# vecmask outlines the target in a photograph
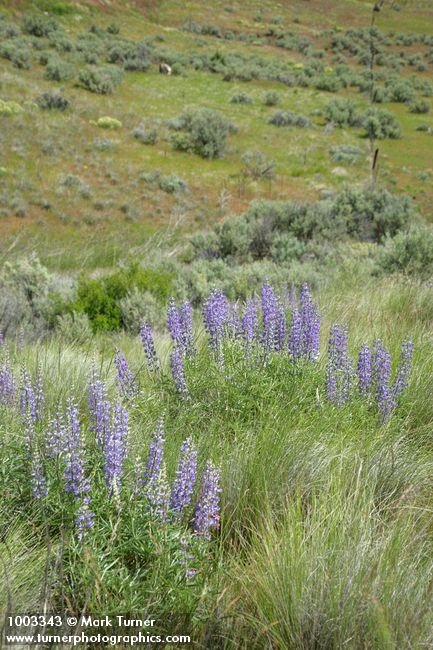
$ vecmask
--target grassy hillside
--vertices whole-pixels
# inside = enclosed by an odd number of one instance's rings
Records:
[[[29,59],[22,69],[1,57],[2,80],[1,100],[17,102],[24,109],[13,116],[2,117],[1,210],[2,251],[15,241],[15,251],[37,249],[50,267],[64,266],[67,252],[69,268],[109,266],[122,256],[125,245],[139,251],[152,234],[176,223],[182,232],[205,227],[227,213],[239,213],[255,198],[303,199],[320,197],[321,193],[364,182],[369,176],[369,147],[362,128],[326,128],[325,106],[337,96],[352,99],[360,112],[368,107],[368,98],[355,87],[343,87],[340,79],[366,73],[369,61],[346,50],[332,48],[333,40],[353,28],[367,29],[371,16],[369,4],[360,2],[324,3],[300,2],[287,5],[264,4],[220,5],[215,9],[206,4],[138,3],[131,5],[36,3],[3,3],[3,23],[15,25],[19,35],[8,39],[16,49],[26,51]],[[401,139],[380,142],[380,179],[383,186],[413,196],[427,218],[431,218],[431,114],[410,113],[406,103],[385,102],[379,106],[393,111],[401,125]],[[432,93],[431,34],[425,32],[432,15],[427,3],[390,8],[377,15],[377,24],[384,33],[403,34],[384,43],[375,74],[381,87],[391,75],[425,85],[408,92],[415,97]],[[193,154],[173,150],[167,121],[177,117],[189,104],[221,111],[236,127],[222,159],[204,160]],[[147,43],[151,49],[146,56],[146,71],[125,71],[121,84],[109,96],[90,92],[77,83],[80,70],[107,66],[107,50],[124,39]],[[38,7],[49,11],[60,29],[50,38],[19,33],[24,15],[38,15]],[[245,177],[244,153],[259,150],[275,165],[272,179]],[[179,176],[187,185],[189,191],[171,195],[145,179],[154,173]],[[312,123],[311,128],[277,127],[268,122],[276,110],[305,116]],[[70,104],[66,111],[40,109],[35,103],[42,93],[60,90]],[[359,148],[354,161],[340,163],[331,150],[340,144]],[[157,143],[145,145],[131,134],[141,124],[157,131]],[[40,61],[68,67],[65,81],[48,81],[49,65],[41,65]],[[99,118],[107,115],[122,122],[120,129],[104,131],[95,124]],[[158,74],[158,59],[174,63],[176,74],[170,77]],[[266,93],[276,93],[277,106],[265,106]],[[232,98],[244,94],[251,103],[231,103]],[[48,254],[44,248],[47,230],[52,244]],[[334,92],[318,88],[330,82]],[[103,33],[110,24],[118,34]],[[80,243],[84,237],[88,243],[85,254]],[[84,39],[92,25],[98,28]],[[426,42],[412,41],[422,35]],[[429,131],[416,131],[423,124]]]

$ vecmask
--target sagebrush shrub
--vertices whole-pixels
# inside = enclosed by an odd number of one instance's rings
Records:
[[[270,91],[266,93],[264,97],[263,102],[266,106],[275,106],[279,104],[280,100],[280,96],[277,92],[273,91]]]
[[[123,76],[121,71],[117,68],[111,67],[103,67],[94,69],[88,68],[80,71],[79,76],[79,80],[84,87],[91,92],[99,94],[112,94],[114,90],[122,81]]]
[[[74,71],[72,66],[62,61],[58,60],[49,60],[46,66],[44,76],[46,79],[61,82],[67,81],[73,79],[74,75]]]
[[[426,225],[413,226],[406,232],[400,232],[395,237],[387,239],[378,259],[378,271],[385,273],[393,273],[397,272],[412,275],[418,276],[424,279],[428,279],[433,278],[433,227]]]
[[[185,181],[184,181],[174,174],[166,176],[162,176],[159,180],[159,186],[162,191],[166,192],[171,194],[181,192],[185,192],[187,189],[187,185]]]
[[[204,158],[217,158],[222,156],[226,147],[227,135],[235,129],[234,125],[229,121],[219,112],[205,108],[194,108],[186,111],[178,119],[177,127],[182,133],[175,135],[172,139],[172,143],[175,148],[181,150],[189,150],[199,155]]]
[[[68,99],[59,93],[50,91],[44,93],[38,97],[37,102],[38,106],[43,109],[54,109],[64,111],[68,108],[70,104]]]
[[[278,111],[273,114],[269,120],[269,123],[278,127],[293,126],[304,128],[311,127],[312,123],[307,117],[300,115],[296,115],[289,111],[285,112],[281,111]]]
[[[256,180],[260,178],[272,178],[275,174],[275,163],[271,160],[261,151],[256,150],[254,151],[248,151],[243,154],[241,160],[243,164],[243,173],[251,177]]]
[[[23,22],[22,26],[23,32],[30,34],[37,37],[46,37],[50,35],[53,31],[57,31],[59,29],[59,25],[55,20],[41,16],[31,15],[29,16],[25,16]]]
[[[368,138],[375,139],[397,139],[401,137],[401,130],[399,122],[391,112],[385,109],[369,108],[364,114],[362,118],[362,124]]]
[[[359,116],[356,104],[351,100],[343,98],[336,98],[328,102],[326,106],[325,105],[324,115],[327,122],[331,122],[338,127],[359,126]]]
[[[231,96],[230,103],[237,104],[252,104],[253,102],[252,98],[250,96],[243,92]]]
[[[431,106],[430,102],[427,100],[418,98],[409,103],[409,112],[417,114],[426,114],[430,112]]]

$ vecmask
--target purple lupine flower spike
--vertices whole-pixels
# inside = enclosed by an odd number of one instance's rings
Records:
[[[238,340],[242,338],[242,327],[241,318],[239,312],[239,306],[237,302],[230,304],[229,309],[230,311],[227,326],[228,324],[228,332],[230,337],[235,340]]]
[[[16,395],[16,382],[7,349],[3,356],[2,362],[0,366],[0,402],[6,405],[12,406],[14,404]]]
[[[288,342],[288,348],[290,357],[293,362],[297,361],[301,358],[303,349],[302,345],[303,341],[302,324],[302,320],[301,313],[297,306],[293,304]]]
[[[389,351],[383,347],[383,342],[380,340],[376,340],[373,347],[372,362],[372,372],[375,388],[375,394],[381,416],[384,421],[388,419],[392,408],[390,396],[390,385],[389,385],[391,373],[391,359]]]
[[[66,441],[66,425],[63,413],[59,408],[55,417],[50,420],[48,428],[47,439],[48,454],[50,458],[55,458],[65,451]]]
[[[225,332],[226,326],[230,317],[230,304],[223,292],[212,289],[209,296],[203,306],[203,316],[204,326],[209,337],[209,345],[211,350],[217,358],[218,364],[222,370],[224,364],[224,360],[223,355],[222,344]]]
[[[38,364],[34,385],[35,411],[34,415],[36,423],[42,421],[44,416],[44,410],[45,396],[43,387],[42,376],[42,370],[40,364]]]
[[[155,372],[159,369],[159,363],[156,351],[152,333],[151,327],[148,321],[144,321],[140,328],[140,336],[145,354],[148,368],[150,371]]]
[[[196,534],[206,539],[210,539],[210,534],[212,529],[218,529],[219,525],[219,494],[221,490],[219,486],[219,471],[209,460],[205,468],[202,481],[200,494],[196,505],[194,517],[194,530]]]
[[[34,450],[32,454],[31,478],[31,482],[32,494],[33,498],[39,500],[46,496],[48,493],[47,482],[44,473],[40,455],[38,451]]]
[[[302,323],[302,353],[306,360],[315,360],[319,357],[320,341],[320,329],[321,321],[319,313],[312,299],[310,289],[306,283],[302,285],[300,293],[300,308]]]
[[[105,443],[104,452],[105,459],[104,466],[104,470],[105,480],[110,492],[114,491],[117,496],[120,491],[124,462],[126,457],[128,430],[128,415],[126,410],[120,403],[113,405],[110,431]]]
[[[359,392],[363,395],[366,396],[370,395],[372,375],[372,364],[371,351],[369,345],[363,344],[360,349],[358,357],[357,371]]]
[[[253,346],[257,339],[257,335],[259,326],[258,311],[258,302],[256,296],[247,300],[241,320],[241,324],[242,336],[246,359],[250,357]]]
[[[188,397],[188,389],[187,387],[184,369],[183,356],[179,346],[175,345],[173,349],[170,354],[170,363],[172,375],[176,385],[177,392],[185,398]]]
[[[2,331],[0,331],[0,347],[4,347],[3,346],[5,342],[4,335]]]
[[[160,520],[165,521],[168,519],[168,514],[170,495],[170,491],[167,479],[165,465],[162,463],[159,473],[153,477],[146,487],[146,496],[148,500],[151,512]]]
[[[64,475],[66,491],[77,497],[89,491],[90,487],[84,473],[85,467],[84,451],[81,437],[81,433],[79,417],[77,405],[73,399],[70,397],[67,401],[66,412],[67,427],[65,441],[65,451],[66,461],[64,471]]]
[[[414,344],[408,337],[402,344],[401,355],[401,359],[392,387],[391,391],[394,403],[397,404],[398,399],[407,387],[409,384],[412,363],[413,350]]]
[[[162,464],[165,439],[164,423],[162,418],[160,418],[151,440],[148,453],[144,475],[142,481],[142,485],[145,486],[160,474]]]
[[[189,301],[185,301],[179,308],[179,315],[181,327],[181,336],[184,353],[189,356],[193,356],[195,352],[193,329],[193,318],[192,307]]]
[[[167,325],[172,339],[174,343],[182,349],[183,348],[182,325],[179,310],[175,302],[174,298],[170,297],[167,312]]]
[[[327,399],[337,405],[342,406],[348,401],[351,395],[353,376],[353,366],[352,361],[348,355],[348,333],[347,328],[336,323],[332,326],[328,345],[328,359],[326,371],[325,390]]]
[[[175,517],[181,517],[184,510],[190,503],[196,477],[197,453],[194,447],[191,437],[182,443],[175,480],[172,486],[170,502],[170,508]]]
[[[269,283],[265,283],[261,289],[261,301],[263,326],[262,339],[262,345],[265,353],[268,353],[275,349],[275,345],[277,337],[278,305],[278,301],[273,289]]]
[[[116,366],[117,372],[116,382],[120,392],[126,397],[131,398],[137,394],[138,388],[134,381],[133,375],[123,354],[117,347],[116,349],[114,362]]]
[[[77,534],[77,538],[81,541],[84,537],[86,533],[94,524],[94,513],[90,510],[89,506],[91,501],[90,496],[84,495],[82,498],[81,504],[78,510],[75,522],[76,527],[78,531]]]

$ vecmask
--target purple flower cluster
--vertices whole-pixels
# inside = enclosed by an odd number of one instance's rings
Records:
[[[372,360],[372,366],[373,384],[375,393],[375,397],[381,414],[385,421],[389,416],[391,408],[390,393],[391,363],[391,356],[389,352],[383,345],[383,341],[378,339],[373,345]]]
[[[180,517],[186,507],[190,504],[195,482],[197,465],[197,452],[195,449],[191,438],[188,438],[182,445],[175,479],[172,485],[170,503],[170,509],[175,517]]]
[[[371,390],[372,372],[372,357],[370,347],[364,343],[360,349],[358,357],[357,371],[359,392],[364,396],[368,396]]]
[[[291,317],[290,328],[288,338],[288,349],[291,360],[296,362],[302,359],[309,360],[315,360],[319,357],[320,341],[320,334],[321,320],[319,312],[311,296],[310,290],[307,284],[303,284],[300,291],[299,304],[298,304],[294,287],[292,286],[289,296],[289,300],[291,307]]]
[[[219,471],[209,460],[205,468],[202,480],[201,489],[195,510],[194,517],[194,531],[200,536],[206,539],[210,538],[211,529],[218,529],[219,525],[219,494],[221,490],[219,486]]]
[[[265,283],[261,290],[261,301],[263,326],[262,337],[262,344],[265,354],[275,351],[280,351],[284,348],[287,332],[285,312],[280,300],[269,283]]]
[[[194,351],[192,308],[188,300],[179,307],[178,307],[172,297],[169,302],[167,313],[167,325],[175,347],[179,349],[183,355],[192,355]]]
[[[159,369],[159,363],[156,351],[152,333],[151,327],[148,321],[144,321],[141,325],[140,330],[140,336],[145,354],[148,368],[150,371],[155,372]]]
[[[178,522],[191,504],[196,482],[197,470],[197,452],[190,436],[182,443],[175,477],[170,490],[168,483],[163,456],[164,452],[165,434],[162,418],[160,419],[155,431],[152,435],[145,468],[143,473],[140,467],[136,475],[135,493],[146,498],[152,513],[163,521],[170,519]],[[207,538],[211,528],[217,527],[219,507],[219,472],[212,464],[208,463],[203,476],[202,486],[199,498],[195,507],[194,528],[197,533]]]
[[[257,298],[254,297],[247,300],[241,320],[241,324],[242,338],[246,357],[248,358],[251,354],[252,349],[257,339],[259,327],[258,306]]]
[[[302,334],[301,339],[302,340],[301,353],[304,359],[315,360],[319,357],[320,343],[320,334],[321,318],[312,298],[310,290],[306,283],[302,285],[300,292],[300,310],[302,326],[301,330]]]
[[[52,458],[58,458],[62,452],[66,451],[66,424],[64,415],[61,409],[59,408],[54,418],[50,420],[47,431],[47,445],[48,455]]]
[[[113,406],[111,416],[111,422],[105,442],[104,449],[104,470],[105,480],[110,492],[114,492],[117,496],[120,493],[121,481],[124,463],[126,457],[128,430],[128,413],[121,403],[118,403]]]
[[[80,541],[83,539],[88,529],[94,526],[94,513],[90,509],[90,504],[91,500],[89,495],[84,495],[81,500],[80,506],[77,512],[75,523],[77,530],[77,537]]]
[[[96,437],[97,443],[103,449],[110,431],[111,421],[111,417],[110,412],[111,408],[111,404],[108,399],[108,392],[104,383],[98,374],[94,365],[89,373],[88,392],[89,420],[89,426],[90,430]]]
[[[176,387],[178,393],[184,398],[188,397],[188,391],[185,374],[184,367],[184,361],[181,349],[176,344],[172,350],[170,354],[170,363],[171,371]]]
[[[10,406],[14,404],[16,393],[16,382],[7,351],[3,356],[0,368],[0,403]]]
[[[29,426],[34,425],[43,419],[43,414],[44,394],[40,369],[38,366],[35,382],[32,382],[30,375],[27,369],[23,365],[21,373],[20,398],[19,403],[19,410],[24,425]]]
[[[328,359],[326,371],[325,390],[327,399],[339,406],[343,406],[351,397],[353,378],[353,364],[351,359],[348,354],[348,329],[336,323],[332,326],[328,346]]]
[[[407,386],[410,372],[413,344],[408,340],[403,343],[402,352],[402,359],[393,383],[391,385],[391,356],[389,352],[384,346],[382,341],[378,339],[374,343],[372,351],[368,345],[363,344],[359,350],[356,374],[358,382],[358,390],[360,395],[368,398],[373,397],[377,404],[382,421],[386,421],[398,402],[398,398]],[[325,391],[328,400],[342,407],[352,396],[354,375],[352,360],[348,355],[348,342],[347,329],[335,323],[331,329],[328,347],[328,359],[326,372]]]
[[[147,460],[143,479],[140,484],[144,487],[149,484],[152,480],[160,474],[163,460],[163,456],[165,439],[164,423],[162,418],[160,418],[151,439],[149,447]]]
[[[230,303],[223,292],[212,288],[209,296],[203,306],[203,316],[204,326],[209,338],[209,344],[212,351],[217,357],[220,367],[223,367],[222,343],[227,325],[230,318],[231,312]]]
[[[85,476],[85,465],[84,450],[82,442],[80,423],[77,404],[72,398],[68,398],[66,410],[65,458],[64,476],[66,491],[77,497],[89,491],[90,487],[89,483]]]
[[[46,479],[44,475],[43,467],[40,455],[35,449],[32,454],[31,475],[31,486],[33,499],[34,498],[38,500],[42,498],[47,495],[48,491],[47,486]]]
[[[119,390],[126,398],[132,398],[138,393],[138,388],[135,382],[131,371],[124,355],[118,348],[116,348],[114,361],[117,372],[116,382]]]

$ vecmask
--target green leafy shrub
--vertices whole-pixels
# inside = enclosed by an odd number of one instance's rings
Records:
[[[204,158],[217,158],[222,156],[226,147],[227,135],[235,130],[234,125],[230,122],[219,112],[209,109],[192,108],[183,113],[177,120],[176,128],[184,133],[176,134],[172,139],[173,147],[178,150],[191,151]]]
[[[368,138],[375,139],[397,139],[401,137],[401,130],[399,122],[391,112],[384,109],[370,108],[364,114],[362,120],[362,124]]]
[[[106,67],[95,69],[87,68],[79,72],[79,80],[84,87],[91,92],[99,94],[112,94],[114,90],[122,81],[123,76],[121,71],[117,68],[111,67]]]
[[[50,91],[44,93],[38,97],[37,102],[38,106],[42,109],[47,109],[49,110],[54,109],[64,111],[70,106],[69,100],[59,93]]]
[[[429,279],[433,277],[433,227],[425,225],[412,226],[408,232],[400,232],[395,237],[387,239],[378,260],[378,268],[379,272],[388,273],[394,273],[396,272],[419,276],[424,279]]]
[[[68,312],[76,311],[87,315],[94,331],[115,331],[121,328],[123,321],[121,301],[135,288],[142,292],[149,292],[158,299],[166,299],[170,294],[172,279],[172,275],[166,271],[140,267],[137,263],[128,268],[100,279],[94,279],[83,277],[79,281],[77,291],[77,300],[71,303],[67,307]]]

